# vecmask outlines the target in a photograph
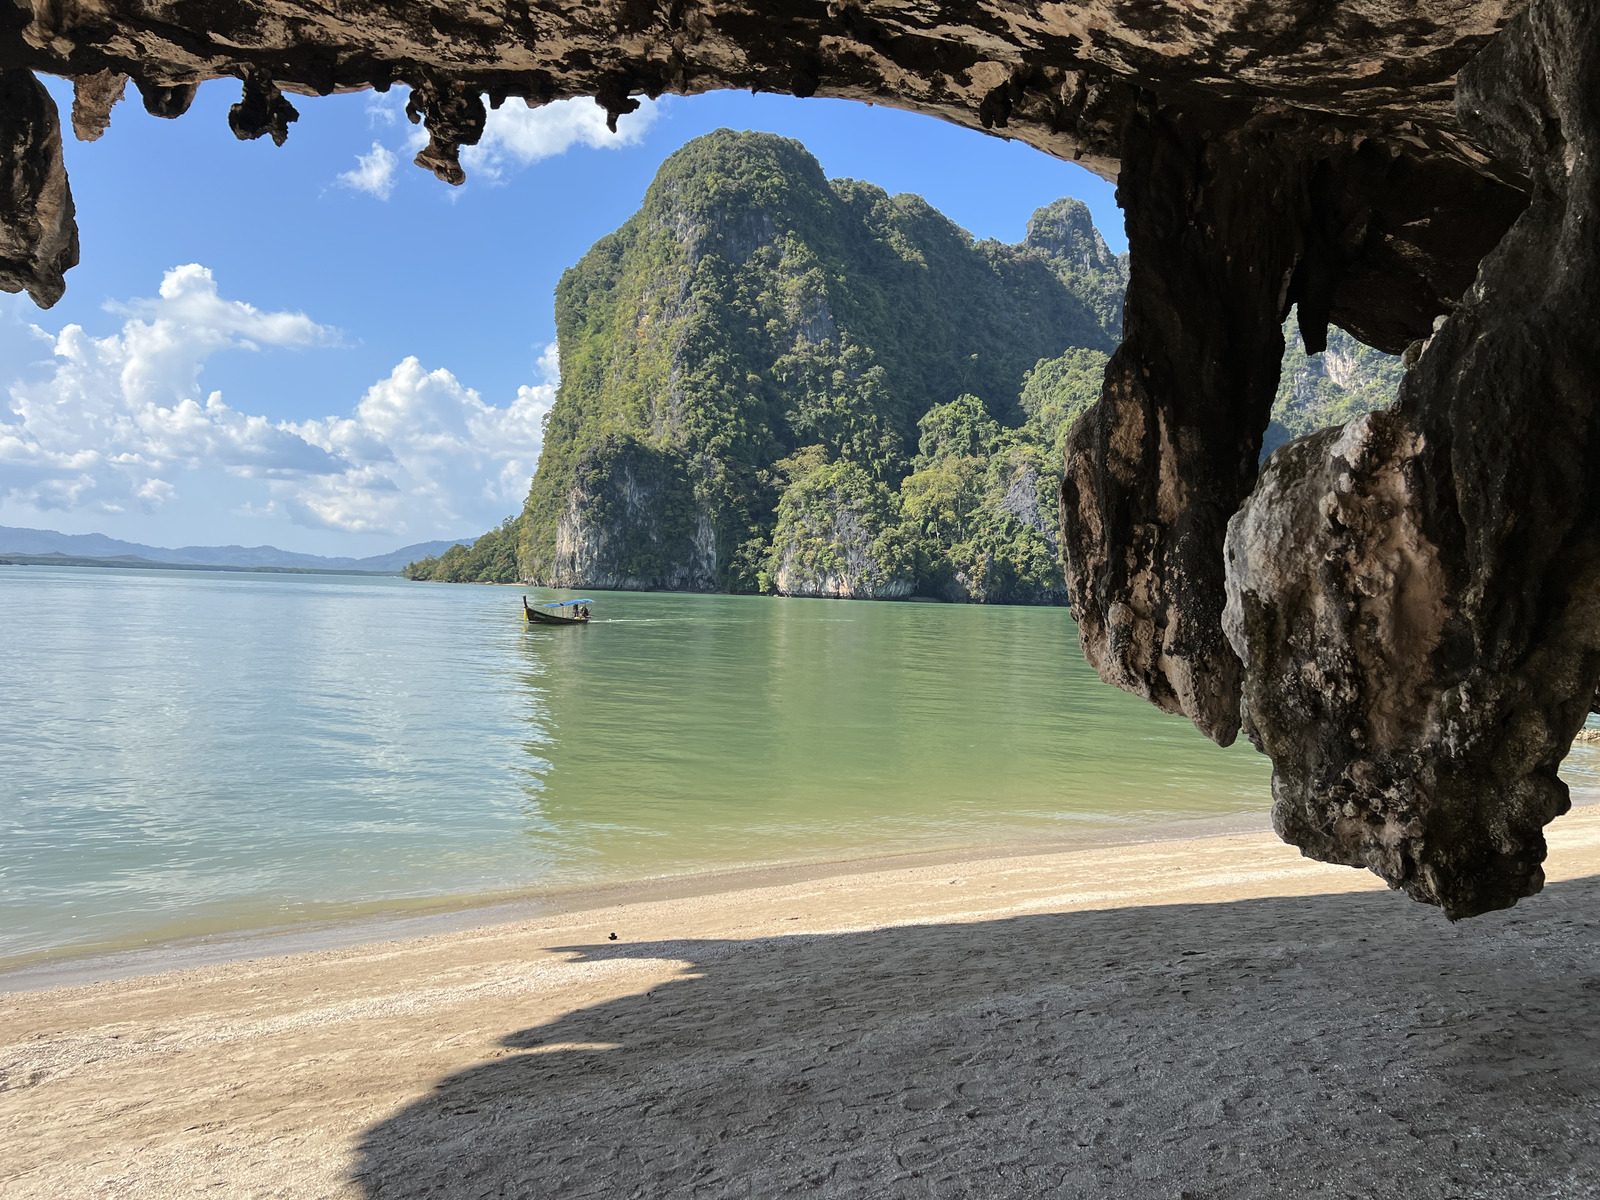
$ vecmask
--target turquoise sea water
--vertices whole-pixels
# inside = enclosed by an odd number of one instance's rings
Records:
[[[1071,839],[1114,826],[1267,810],[1269,765],[1244,744],[1219,750],[1188,726],[1098,682],[1083,661],[1064,610],[598,592],[589,628],[524,628],[517,589],[411,583],[387,578],[0,567],[0,612],[8,642],[0,683],[0,966],[65,951],[146,943],[206,931],[259,928],[432,898],[572,887],[739,866]]]

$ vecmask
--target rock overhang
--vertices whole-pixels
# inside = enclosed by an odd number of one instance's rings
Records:
[[[288,97],[409,86],[408,117],[424,122],[431,139],[416,161],[452,184],[464,181],[458,150],[481,137],[489,106],[517,96],[534,105],[562,98],[592,96],[615,122],[646,97],[736,88],[888,104],[1014,139],[1115,180],[1130,119],[1152,106],[1180,113],[1196,137],[1253,124],[1299,157],[1362,155],[1378,217],[1344,214],[1359,227],[1329,232],[1371,242],[1345,288],[1366,297],[1386,293],[1386,305],[1332,305],[1332,315],[1359,337],[1392,352],[1415,340],[1464,287],[1477,261],[1514,217],[1525,185],[1518,165],[1498,161],[1459,127],[1452,99],[1456,74],[1523,5],[1513,0],[1370,0],[1312,7],[1281,0],[1124,0],[1018,5],[1009,0],[702,2],[687,0],[483,4],[421,0],[333,11],[298,0],[128,2],[124,0],[14,0],[0,16],[0,70],[56,74],[76,85],[72,126],[81,139],[101,136],[128,81],[148,112],[182,117],[202,83],[233,78],[242,90],[228,120],[237,137],[285,139],[299,114]],[[69,258],[46,228],[16,235],[47,244],[33,256],[0,248],[0,287],[27,288],[45,305],[61,294]],[[6,141],[36,176],[63,175],[58,141],[36,122],[14,122]],[[11,224],[28,230],[39,201],[23,199]]]
[[[79,79],[110,71],[133,77],[149,107],[176,116],[195,86],[217,77],[253,80],[305,97],[404,83],[537,101],[593,95],[615,113],[627,111],[632,96],[742,88],[897,104],[1020,139],[1116,175],[1117,122],[1138,89],[1190,110],[1208,106],[1276,106],[1355,122],[1368,132],[1482,161],[1486,158],[1456,127],[1452,100],[1456,73],[1524,5],[1510,0],[1371,0],[1312,6],[1255,0],[1121,0],[1023,5],[997,0],[908,3],[779,0],[775,3],[693,3],[686,0],[483,4],[416,0],[332,10],[298,0],[131,2],[34,0],[0,17],[0,68],[22,67]]]

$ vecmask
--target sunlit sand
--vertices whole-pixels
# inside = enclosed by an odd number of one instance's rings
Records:
[[[654,900],[433,936],[0,997],[0,1195],[37,1196],[775,1195],[790,1190],[842,1195],[1262,1195],[1320,1187],[1332,1194],[1486,1195],[1535,1177],[1554,1195],[1579,1194],[1600,1086],[1600,810],[1587,807],[1554,824],[1547,891],[1514,910],[1455,926],[1356,871],[1308,862],[1268,835],[1244,835],[874,871],[682,899]]]

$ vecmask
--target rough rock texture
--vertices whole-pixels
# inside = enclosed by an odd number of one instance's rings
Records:
[[[229,108],[229,126],[239,140],[252,140],[269,133],[276,145],[282,146],[289,136],[287,126],[298,119],[298,112],[284,97],[279,89],[263,72],[247,74],[243,82],[241,100]]]
[[[582,455],[557,528],[554,561],[547,575],[531,581],[549,586],[637,590],[714,590],[716,581],[716,554],[712,523],[698,501],[681,457],[622,435],[612,435]]]
[[[1059,561],[1058,480],[1054,474],[1041,472],[1036,457],[1025,450],[1002,451],[991,461],[990,472],[999,493],[997,508],[1040,536],[1052,560]],[[1068,603],[1064,581],[1040,583],[1037,579],[1019,579],[1015,573],[998,569],[992,549],[973,561],[958,561],[948,582],[935,593],[943,600],[956,603],[1042,604],[1057,605]]]
[[[1320,355],[1308,355],[1291,317],[1284,330],[1288,350],[1283,362],[1272,417],[1263,440],[1262,460],[1293,439],[1346,423],[1367,412],[1391,406],[1396,400],[1406,369],[1403,358],[1366,347],[1339,329],[1329,329],[1327,349]]]
[[[1301,245],[1300,196],[1272,160],[1269,139],[1246,135],[1211,144],[1165,113],[1141,113],[1129,123],[1118,195],[1128,215],[1132,272],[1124,313],[1124,342],[1110,362],[1103,398],[1071,429],[1062,494],[1062,519],[1069,591],[1085,655],[1104,679],[1194,721],[1209,737],[1228,745],[1238,729],[1239,666],[1217,623],[1222,604],[1220,547],[1225,524],[1250,488],[1284,349],[1278,322]]]
[[[780,524],[772,552],[774,588],[779,595],[855,599],[901,599],[914,593],[916,577],[901,564],[887,561],[882,540],[883,527],[869,507],[834,494],[821,513],[809,512]]]
[[[1470,262],[1448,271],[1422,247],[1439,221],[1400,180],[1432,171],[1453,179],[1457,202],[1473,195],[1478,221],[1452,220],[1457,244],[1481,256],[1521,203],[1516,193],[1440,159],[1401,160],[1330,123],[1313,142],[1274,115],[1249,119],[1223,135],[1172,110],[1150,107],[1135,113],[1124,132],[1119,198],[1126,212],[1132,269],[1124,314],[1124,342],[1112,359],[1102,400],[1072,429],[1061,498],[1068,587],[1086,655],[1104,679],[1191,718],[1204,733],[1226,746],[1237,733],[1240,664],[1221,632],[1224,528],[1253,484],[1284,350],[1281,322],[1296,303],[1307,349],[1322,350],[1330,319],[1393,351],[1424,335],[1470,281]]]
[[[72,122],[74,133],[78,140],[88,142],[98,140],[109,126],[112,108],[124,98],[128,77],[124,74],[109,70],[79,77],[75,82]]]
[[[281,135],[293,111],[278,93],[319,95],[404,82],[412,88],[412,118],[425,120],[431,140],[416,161],[448,181],[461,182],[458,147],[478,140],[485,107],[516,95],[536,104],[568,96],[594,96],[614,120],[638,107],[636,96],[735,88],[849,98],[902,107],[1012,136],[1112,177],[1118,171],[1123,127],[1143,92],[1220,129],[1237,124],[1240,112],[1273,111],[1307,135],[1333,117],[1408,161],[1440,156],[1465,169],[1503,175],[1457,128],[1450,102],[1455,74],[1521,6],[1517,0],[1348,0],[1336,5],[1175,0],[1104,0],[1022,7],[999,0],[940,0],[915,6],[847,0],[782,0],[758,5],[714,0],[656,3],[566,0],[537,5],[465,5],[423,0],[332,10],[296,0],[245,0],[227,5],[149,0],[28,0],[0,15],[0,69],[24,68],[84,80],[131,76],[150,113],[181,116],[206,79],[243,80],[245,95],[229,122],[240,136]],[[85,101],[85,132],[103,129],[109,101]],[[1433,226],[1449,262],[1471,255],[1449,244],[1450,220]],[[1437,195],[1441,179],[1415,179],[1417,191]]]
[[[761,4],[689,2],[668,5],[561,0],[539,5],[469,6],[417,0],[333,12],[294,0],[247,0],[231,5],[184,5],[165,0],[33,0],[4,24],[5,63],[76,77],[109,69],[131,74],[144,89],[187,88],[207,79],[265,71],[285,89],[310,95],[404,81],[425,94],[420,105],[443,142],[473,126],[460,97],[521,95],[540,102],[562,96],[596,96],[614,117],[634,110],[633,95],[737,87],[888,102],[1007,132],[1114,174],[1120,126],[1137,88],[1154,88],[1192,106],[1224,100],[1277,105],[1374,121],[1412,144],[1434,144],[1476,159],[1455,133],[1450,105],[1454,74],[1520,6],[1515,0],[1353,0],[1312,8],[1290,3],[1095,0],[1027,8],[993,0],[942,0],[917,6],[825,0],[785,0]]]
[[[1244,727],[1274,761],[1275,825],[1283,836],[1319,859],[1363,865],[1457,918],[1508,905],[1542,887],[1543,826],[1569,806],[1557,768],[1591,707],[1600,670],[1600,238],[1600,9],[1585,0],[1538,0],[1463,76],[1459,100],[1463,125],[1504,158],[1523,163],[1533,182],[1531,203],[1403,382],[1398,406],[1290,445],[1273,456],[1258,487],[1228,529],[1226,630],[1246,667]]]
[[[58,115],[55,105],[42,85],[26,70],[0,69],[0,290],[14,293],[25,289],[40,307],[52,306],[65,292],[64,272],[78,262],[79,249],[74,207],[64,166]]]

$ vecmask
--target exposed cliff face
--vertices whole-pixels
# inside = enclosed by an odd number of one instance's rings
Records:
[[[787,489],[780,504],[769,569],[774,588],[780,595],[865,599],[895,599],[911,595],[916,587],[915,562],[893,536],[900,517],[891,491],[853,463],[838,462],[809,473]]]
[[[716,552],[710,519],[697,498],[685,464],[679,456],[629,437],[612,435],[584,453],[579,462],[557,526],[553,559],[547,569],[530,581],[555,587],[631,590],[711,590],[716,580]]]
[[[1059,562],[1058,525],[1054,506],[1060,477],[1045,467],[1031,447],[1015,447],[997,451],[988,464],[986,484],[1000,522],[1011,523],[1037,541],[1037,557],[1053,566]],[[949,582],[939,592],[948,601],[1035,605],[1063,605],[1069,597],[1059,569],[1017,572],[1016,548],[1013,540],[1009,555],[998,554],[993,544],[979,547],[977,553],[957,556]]]
[[[1582,0],[1539,0],[1464,74],[1459,101],[1464,124],[1502,155],[1525,164],[1534,181],[1533,200],[1404,381],[1398,406],[1280,450],[1228,530],[1226,633],[1245,665],[1244,714],[1248,734],[1274,759],[1274,821],[1282,834],[1317,858],[1362,865],[1458,918],[1508,905],[1542,886],[1543,825],[1569,807],[1557,769],[1592,704],[1600,663],[1600,337],[1600,102],[1600,9]]]
[[[778,578],[767,562],[783,493],[777,465],[798,451],[819,447],[812,466],[846,460],[893,487],[907,472],[921,414],[963,392],[977,395],[997,415],[1013,415],[1024,375],[1040,360],[1073,346],[1113,347],[1122,275],[1080,201],[1064,200],[1048,209],[1050,234],[1015,247],[974,240],[916,196],[889,196],[869,183],[828,179],[800,144],[773,136],[720,131],[689,143],[665,162],[636,217],[594,246],[560,283],[555,307],[563,377],[524,515],[525,573],[600,585],[584,574],[582,515],[569,501],[579,458],[604,437],[623,432],[681,460],[712,534],[715,568],[711,577],[686,562],[677,574],[718,590],[751,591]]]
[[[786,540],[777,546],[774,591],[782,596],[846,599],[902,599],[915,593],[915,578],[889,572],[874,551],[874,535],[849,509],[840,509],[828,526],[815,529],[813,538]],[[826,557],[817,552],[826,546]]]
[[[1040,471],[1036,462],[1028,455],[1014,454],[1003,457],[995,466],[1002,489],[1001,510],[1015,517],[1025,526],[1038,532],[1053,553],[1059,552],[1058,528],[1052,503],[1055,490],[1054,481]]]

